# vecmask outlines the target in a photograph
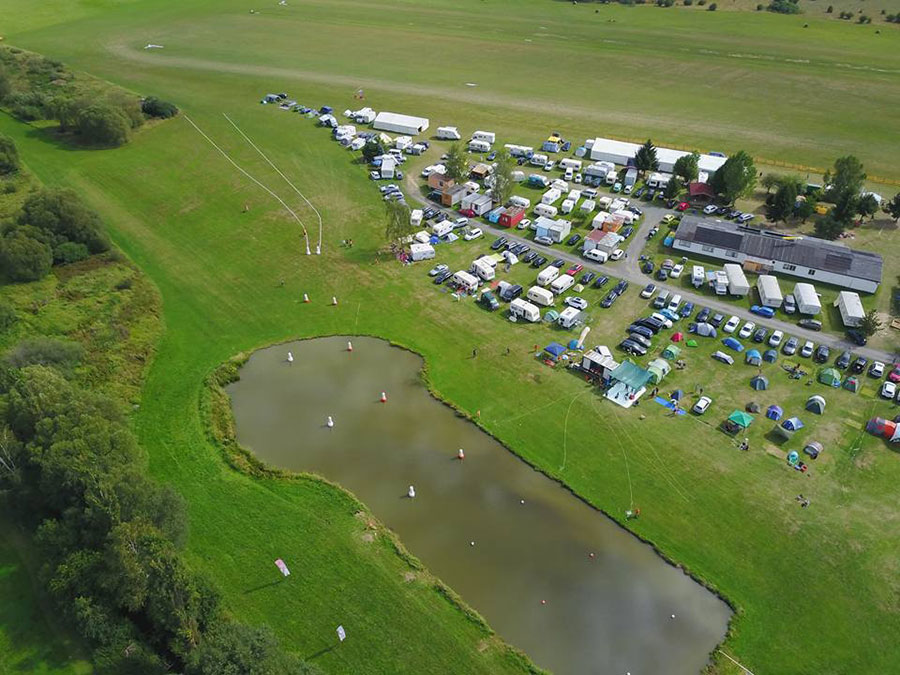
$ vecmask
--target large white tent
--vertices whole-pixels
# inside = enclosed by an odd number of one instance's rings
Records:
[[[411,136],[421,133],[428,129],[430,119],[405,115],[389,112],[379,112],[375,118],[373,124],[373,128]]]

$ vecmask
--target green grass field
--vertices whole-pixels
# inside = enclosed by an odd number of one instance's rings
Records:
[[[897,139],[886,111],[898,107],[896,33],[821,21],[802,31],[800,19],[757,14],[662,12],[646,9],[572,7],[564,3],[503,2],[293,3],[280,16],[274,6],[252,16],[237,3],[59,3],[38,16],[23,2],[8,2],[6,39],[143,92],[173,99],[242,164],[274,188],[278,179],[219,115],[226,110],[312,198],[326,219],[324,256],[302,256],[297,228],[264,194],[241,177],[181,118],[143,130],[128,147],[112,151],[75,150],[58,144],[49,133],[0,117],[0,131],[13,135],[30,167],[43,182],[74,186],[104,215],[117,242],[162,292],[165,330],[133,421],[156,477],[174,484],[190,503],[191,534],[186,557],[223,587],[225,605],[247,623],[270,622],[283,642],[306,657],[332,645],[335,624],[344,623],[353,639],[315,659],[330,672],[522,672],[523,664],[426,581],[406,581],[409,568],[385,536],[366,543],[357,503],[333,488],[313,480],[252,479],[229,468],[207,436],[199,411],[204,379],[218,364],[239,352],[297,336],[363,332],[396,340],[424,354],[434,389],[465,411],[481,410],[481,423],[522,456],[620,520],[633,495],[645,515],[629,526],[729,598],[739,609],[724,650],[756,672],[800,673],[891,672],[900,668],[893,638],[898,629],[898,455],[860,429],[873,413],[895,414],[867,385],[859,395],[827,390],[828,414],[821,421],[803,413],[807,434],[829,448],[807,476],[789,469],[765,436],[771,427],[760,419],[750,430],[752,452],[740,453],[713,425],[748,400],[780,403],[794,412],[817,386],[793,382],[769,365],[772,387],[764,398],[746,386],[753,369],[735,364],[730,375],[709,359],[706,344],[665,384],[691,391],[700,383],[716,402],[706,418],[668,418],[650,402],[641,407],[645,420],[586,395],[583,381],[537,364],[528,355],[533,344],[559,336],[546,326],[515,326],[468,303],[454,304],[425,280],[425,269],[374,261],[382,236],[380,200],[352,157],[306,120],[255,103],[267,90],[287,90],[302,101],[350,108],[354,89],[363,85],[371,106],[431,115],[432,123],[496,129],[509,139],[536,142],[553,127],[575,138],[604,133],[728,149],[743,147],[764,156],[821,166],[851,149],[875,172],[896,176]],[[614,314],[595,314],[594,341],[610,340],[640,306],[633,289]],[[290,584],[270,586],[277,556],[296,561]],[[443,254],[460,263],[485,246],[475,243]],[[774,59],[728,58],[751,49]],[[834,67],[837,62],[876,67],[887,72]],[[801,114],[791,104],[800,94],[811,103]],[[800,491],[813,501],[802,511],[793,498]],[[139,49],[150,41],[167,47],[149,54]],[[358,242],[351,251],[337,247],[346,236]],[[507,345],[522,358],[503,358]],[[466,357],[479,344],[478,363]],[[561,470],[564,432],[568,456]]]

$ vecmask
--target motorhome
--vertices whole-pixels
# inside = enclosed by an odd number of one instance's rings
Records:
[[[485,142],[492,145],[495,141],[495,132],[483,131],[478,130],[480,131],[475,131],[472,135],[472,140],[480,141]]]
[[[527,298],[535,303],[544,306],[552,306],[554,301],[554,296],[552,292],[539,286],[532,286],[527,293]]]
[[[520,319],[534,323],[539,322],[541,317],[539,308],[533,304],[521,298],[516,298],[511,301],[509,309],[511,318]]]
[[[410,212],[410,225],[413,227],[419,227],[423,219],[424,214],[422,209],[415,209]]]
[[[420,243],[412,243],[410,246],[410,252],[412,261],[416,262],[417,261],[432,259],[435,257],[435,253],[434,249],[430,244]]]
[[[553,293],[559,295],[565,292],[575,284],[575,280],[574,277],[567,274],[563,274],[551,282],[550,288]]]
[[[451,232],[454,228],[453,224],[449,221],[444,221],[433,224],[431,229],[433,234],[439,237],[441,237]]]
[[[461,136],[456,127],[444,126],[446,127],[438,127],[436,131],[436,138],[443,140],[460,140]]]
[[[539,154],[533,154],[529,161],[530,165],[542,167],[546,165],[549,160],[547,155]]]
[[[565,158],[559,161],[559,166],[563,169],[567,169],[571,168],[577,171],[580,171],[582,167],[582,161],[580,160],[569,158]]]
[[[469,152],[489,152],[491,148],[491,145],[485,141],[477,140],[471,140],[468,145]]]
[[[695,264],[692,268],[691,284],[696,288],[699,288],[703,286],[705,279],[705,271],[703,267]]]
[[[559,269],[556,267],[551,265],[543,269],[537,276],[537,284],[541,286],[546,286],[555,280],[559,275]]]

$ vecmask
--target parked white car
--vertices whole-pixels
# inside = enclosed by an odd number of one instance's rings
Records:
[[[707,396],[702,396],[695,404],[692,408],[692,411],[696,414],[701,415],[705,413],[708,409],[712,402],[711,398]]]
[[[616,249],[610,254],[609,259],[615,261],[622,259],[624,256],[624,251],[621,249]]]
[[[740,321],[739,317],[735,316],[731,316],[728,320],[723,327],[723,332],[728,333],[734,333],[738,326]]]
[[[768,342],[769,346],[773,348],[777,348],[781,343],[784,337],[784,333],[780,330],[775,330],[769,338]]]
[[[531,220],[527,218],[522,218],[518,224],[517,225],[517,229],[522,230],[526,229],[527,228],[531,225]]]
[[[455,219],[454,224],[454,228],[460,228],[466,226],[470,220],[466,217],[460,217]]]
[[[448,266],[445,264],[439,264],[432,268],[429,272],[429,276],[433,277],[438,275],[449,270]]]
[[[893,382],[885,381],[880,389],[880,393],[881,397],[889,400],[894,398],[896,394],[896,386]]]
[[[669,273],[669,278],[679,278],[684,270],[684,265],[680,263],[674,265],[672,269]]]
[[[479,228],[473,228],[469,230],[464,234],[464,240],[471,241],[479,238],[483,236],[483,231]]]
[[[751,321],[747,321],[741,328],[737,336],[742,339],[746,339],[750,338],[752,334],[756,327],[755,323]]]
[[[874,361],[871,365],[868,372],[869,376],[875,378],[879,378],[883,377],[885,368],[885,364],[879,361]]]
[[[806,358],[810,357],[813,353],[815,346],[812,341],[806,341],[799,352],[800,356]]]
[[[710,215],[716,212],[717,208],[715,205],[709,204],[711,205],[707,205],[703,210],[703,214]]]

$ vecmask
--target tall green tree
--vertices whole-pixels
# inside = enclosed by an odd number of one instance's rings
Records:
[[[321,671],[314,665],[303,662],[280,651],[275,636],[266,628],[253,628],[229,622],[218,622],[191,656],[185,671],[186,675],[318,675]]]
[[[794,214],[802,223],[806,223],[808,219],[815,214],[816,202],[810,197],[799,201],[796,206]]]
[[[113,147],[122,145],[128,142],[133,121],[121,110],[109,104],[98,103],[89,106],[79,111],[76,126],[77,132],[90,144]]]
[[[872,193],[867,193],[859,198],[857,205],[857,211],[860,216],[865,217],[874,218],[874,217],[878,210],[878,203],[875,197]]]
[[[384,147],[376,137],[368,140],[362,149],[362,156],[366,163],[371,163],[374,158],[385,153]]]
[[[825,174],[824,179],[828,189],[827,195],[837,197],[847,193],[857,196],[861,191],[867,176],[859,159],[852,155],[847,155],[836,160],[832,169]]]
[[[16,172],[20,169],[21,165],[17,148],[12,138],[0,133],[0,175],[7,175]]]
[[[757,173],[752,157],[742,150],[726,158],[725,162],[715,173],[710,183],[715,192],[723,197],[727,203],[733,204],[736,200],[750,195],[756,184]]]
[[[879,317],[876,310],[872,309],[865,314],[859,326],[859,330],[867,337],[871,337],[882,327],[882,322]]]
[[[696,181],[699,176],[699,163],[700,155],[696,151],[689,154],[679,157],[674,164],[673,169],[673,174],[680,179],[686,184]]]
[[[387,201],[385,204],[386,215],[385,224],[385,237],[389,243],[393,243],[398,245],[402,245],[403,240],[412,233],[413,229],[410,220],[410,210],[408,206],[397,201]]]
[[[768,214],[770,219],[775,222],[786,221],[793,215],[797,197],[796,183],[789,181],[779,185],[772,201],[768,208]]]
[[[509,153],[504,150],[498,154],[495,168],[492,176],[493,180],[493,186],[491,190],[494,200],[502,205],[506,204],[512,195],[515,184],[512,174],[516,165]]]
[[[35,227],[54,236],[51,245],[57,245],[66,241],[84,244],[92,254],[108,250],[110,243],[98,214],[87,206],[78,194],[71,189],[59,188],[45,188],[27,197],[17,218],[18,225]]]
[[[657,155],[657,150],[650,138],[635,152],[634,163],[639,172],[644,173],[648,171],[656,171],[659,167],[659,163]]]
[[[52,265],[53,256],[51,248],[44,243],[18,232],[13,232],[0,241],[0,270],[9,280],[23,282],[39,280],[48,274]]]
[[[465,151],[460,143],[454,142],[448,150],[448,156],[444,163],[448,175],[456,181],[461,181],[466,179],[469,174],[469,166]]]
[[[829,213],[816,221],[814,228],[816,235],[821,238],[831,240],[837,239],[845,231],[845,224],[833,217],[833,211]]]
[[[667,183],[663,193],[666,199],[672,199],[677,197],[681,191],[682,188],[677,179],[674,178]]]
[[[884,204],[883,210],[891,216],[895,221],[900,221],[900,193],[897,193],[892,199]]]

